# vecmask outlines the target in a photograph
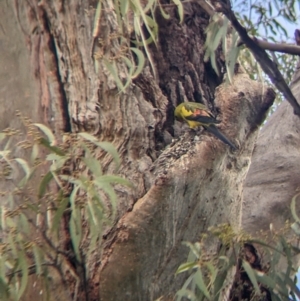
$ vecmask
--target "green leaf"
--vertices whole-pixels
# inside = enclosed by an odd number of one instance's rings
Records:
[[[98,213],[98,224],[97,226],[92,223],[89,223],[90,227],[90,241],[87,252],[87,258],[89,258],[90,254],[95,250],[97,241],[101,238],[102,230],[102,225],[103,215],[101,214],[99,215]],[[91,220],[92,218],[91,214],[89,210],[87,210],[88,216],[87,221]],[[96,215],[97,213],[97,207],[96,209]]]
[[[6,138],[7,135],[4,133],[0,133],[0,142],[5,138]]]
[[[98,59],[94,60],[94,69],[96,74],[99,74],[99,70],[100,64]]]
[[[108,195],[110,203],[111,203],[112,209],[112,217],[111,217],[113,220],[116,212],[117,200],[117,196],[115,190],[109,185],[101,183],[102,182],[98,183],[97,184],[97,180],[95,180],[95,184],[99,187]],[[99,205],[103,205],[102,204],[99,200]]]
[[[32,164],[34,164],[34,163],[38,156],[39,151],[39,147],[37,143],[35,143],[32,148],[31,157],[30,159]]]
[[[20,289],[18,291],[18,299],[20,299],[24,292],[27,286],[28,282],[28,274],[29,272],[28,265],[25,254],[23,250],[22,250],[18,252],[18,256],[19,266],[21,270],[22,274],[21,279]]]
[[[297,194],[292,198],[291,205],[291,212],[293,217],[295,221],[299,223],[300,222],[300,218],[298,216],[296,212],[296,202],[297,198],[300,194],[299,192],[298,194]]]
[[[38,123],[34,123],[35,127],[36,126],[47,136],[48,140],[51,144],[55,142],[55,138],[51,130],[52,129],[50,129],[46,126],[42,124]]]
[[[114,160],[117,165],[117,169],[120,165],[120,158],[118,152],[114,146],[111,143],[107,142],[99,142],[98,139],[88,133],[82,132],[83,133],[79,133],[78,135],[91,142],[100,147],[107,152],[112,155],[112,156]]]
[[[195,262],[188,262],[180,265],[176,272],[175,271],[175,275],[188,271],[195,268],[198,268],[198,264],[195,260]]]
[[[105,66],[111,75],[112,75],[115,82],[120,91],[124,91],[124,86],[120,78],[119,78],[117,70],[115,61],[114,60],[111,64],[105,57],[103,61]]]
[[[159,3],[157,3],[159,7],[161,13],[164,19],[168,19],[166,20],[170,19],[170,15],[165,11],[159,1],[157,2]]]
[[[100,21],[101,14],[102,2],[103,1],[99,0],[97,4],[97,8],[96,9],[94,22],[93,33],[93,37],[95,38],[97,37]]]
[[[197,298],[193,291],[188,289],[183,289],[179,290],[176,294],[177,298],[176,296],[176,301],[178,301],[182,300],[182,297],[184,297],[190,300],[197,300]],[[185,298],[184,300],[186,300]]]
[[[98,141],[99,142],[97,138],[94,136],[86,132],[81,132],[79,133],[78,134],[78,135],[87,140],[94,143],[95,145]]]
[[[80,187],[81,186],[75,186],[70,196],[70,202],[72,210],[72,215],[75,215],[77,213],[76,208],[76,199],[77,193]],[[78,216],[77,218],[79,218]]]
[[[236,32],[234,33],[236,34],[232,34],[232,45],[230,50],[227,56],[226,57],[226,63],[228,78],[230,83],[234,82],[233,81],[234,72],[235,68],[235,65],[237,61],[240,49],[240,47],[236,47],[235,43],[236,44],[238,36]]]
[[[66,162],[69,158],[66,156],[59,156],[56,154],[49,154],[46,159],[48,161],[52,161],[52,164],[50,168],[50,171],[54,172],[58,171],[64,166]]]
[[[72,211],[72,213],[70,221],[70,234],[73,247],[76,257],[79,262],[81,262],[81,258],[80,251],[79,247],[81,242],[82,236],[82,230],[81,217],[80,212],[78,208],[76,208],[76,209]]]
[[[31,172],[30,168],[28,164],[24,159],[20,158],[16,158],[15,161],[16,161],[20,164],[24,171],[26,176],[27,181],[28,180],[30,176]]]
[[[205,267],[206,265],[211,275],[210,280],[210,282],[214,283],[217,275],[218,274],[218,270],[212,263],[208,261],[209,262],[205,263]]]
[[[10,232],[8,236],[8,242],[11,250],[14,257],[15,258],[19,257],[18,256],[18,254],[15,240],[15,236]],[[8,225],[10,220],[12,223],[12,220],[11,219],[7,217],[6,220],[6,221]]]
[[[97,184],[100,186],[102,183],[105,184],[109,184],[113,183],[122,185],[130,187],[132,187],[132,186],[131,182],[126,179],[123,178],[119,176],[113,175],[104,175],[100,177],[98,177],[95,179]]]
[[[254,270],[252,268],[249,263],[244,260],[243,259],[242,265],[246,272],[255,289],[256,293],[256,294],[260,295],[261,294],[256,277]]]
[[[202,291],[206,298],[211,299],[210,294],[206,285],[204,281],[202,272],[200,268],[199,268],[194,275],[194,280],[198,288]]]
[[[289,290],[285,281],[281,278],[280,274],[276,274],[275,280],[276,282],[276,291],[277,289],[279,293],[286,298],[287,301],[289,298]]]
[[[288,285],[291,291],[295,294],[296,294],[297,297],[300,298],[300,292],[299,288],[298,288],[296,283],[294,283],[292,279],[288,277],[285,280],[287,285]]]
[[[59,202],[59,206],[54,215],[52,223],[53,223],[51,231],[56,232],[58,231],[59,227],[59,226],[61,222],[62,217],[69,203],[69,198],[64,198]]]
[[[215,36],[214,35],[211,43],[211,47],[212,51],[215,51],[218,47],[222,39],[223,40],[226,42],[227,31],[229,23],[229,21],[226,17],[224,18],[223,19],[223,26],[220,28],[217,22],[216,25],[217,29]],[[227,46],[225,42],[224,46]],[[225,53],[228,51],[224,51]]]
[[[1,298],[4,298],[0,300],[6,301],[10,301],[12,299],[10,299],[11,297],[9,293],[10,289],[8,285],[6,284],[5,279],[4,277],[0,277],[0,286]]]
[[[86,149],[86,153],[84,159],[83,157],[83,161],[92,173],[94,177],[97,177],[102,176],[102,168],[100,162],[94,157],[93,157],[91,153]]]
[[[43,178],[40,184],[39,188],[38,197],[41,198],[44,196],[48,185],[53,178],[53,175],[51,171],[49,171]]]
[[[8,151],[7,150],[10,149],[11,144],[12,140],[12,137],[9,137],[7,142],[4,148],[4,151]],[[11,153],[10,152],[10,151],[7,152]]]
[[[42,275],[43,271],[42,270],[42,265],[43,251],[35,244],[34,243],[32,247],[33,249],[34,259],[36,271],[34,272],[38,275]]]
[[[90,200],[88,200],[87,204],[91,219],[89,219],[89,223],[90,225],[93,224],[97,226],[98,224],[98,220],[97,220],[94,208],[94,205],[92,201]]]
[[[144,34],[142,26],[139,18],[134,18],[134,27],[135,31],[140,33],[143,46],[150,64],[151,68],[153,72],[154,77],[156,77],[155,67],[148,45],[149,39],[146,39]],[[152,32],[150,32],[150,39],[151,37],[153,41],[156,45],[156,38]]]
[[[135,71],[132,75],[131,78],[133,79],[137,77],[142,71],[144,67],[145,63],[145,58],[143,53],[138,48],[134,48],[133,47],[129,48],[135,53],[138,59],[138,65]]]
[[[120,11],[123,17],[125,17],[127,15],[129,7],[129,0],[121,0],[120,3]]]
[[[177,7],[178,8],[178,12],[180,21],[180,23],[182,23],[184,18],[184,12],[182,2],[179,0],[172,0]]]
[[[59,148],[55,146],[51,146],[49,142],[50,141],[48,141],[44,138],[40,138],[39,140],[40,144],[44,146],[52,152],[55,153],[60,156],[65,156],[65,153]]]
[[[7,270],[6,265],[6,256],[9,254],[5,254],[3,251],[0,255],[0,279],[5,279],[6,275],[6,271],[7,273],[6,268]]]
[[[193,253],[197,259],[199,259],[201,255],[201,248],[199,243],[191,244],[193,243],[188,242],[184,242],[181,244],[185,245],[190,248],[190,249]]]
[[[30,230],[30,228],[29,224],[28,219],[24,214],[25,213],[20,212],[18,221],[19,225],[18,224],[19,228],[19,232],[23,232],[27,234],[29,234]]]
[[[214,295],[214,300],[219,300],[220,293],[221,293],[224,286],[224,285],[227,275],[229,269],[227,269],[222,272],[219,272],[215,279],[214,283],[213,281]]]
[[[117,166],[118,169],[121,163],[121,161],[118,152],[114,146],[111,143],[107,142],[98,142],[97,145],[110,154],[113,158]]]
[[[296,235],[300,236],[300,226],[298,222],[296,222],[292,224],[291,227],[293,231],[294,231]]]

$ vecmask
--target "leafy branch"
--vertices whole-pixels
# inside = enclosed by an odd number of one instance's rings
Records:
[[[3,293],[2,300],[19,300],[24,293],[29,283],[29,275],[35,274],[45,279],[45,292],[49,286],[46,279],[50,269],[55,268],[64,282],[65,280],[65,270],[62,266],[69,266],[73,273],[73,278],[77,286],[88,277],[88,273],[78,267],[83,267],[85,258],[96,248],[96,244],[101,242],[103,227],[109,225],[114,220],[118,198],[114,186],[119,185],[131,187],[131,183],[117,175],[105,174],[100,162],[96,158],[96,150],[101,150],[111,156],[115,163],[116,169],[120,166],[120,159],[117,151],[110,143],[98,141],[94,136],[84,133],[65,135],[61,144],[56,140],[51,130],[42,124],[34,124],[29,120],[22,118],[28,130],[27,139],[18,143],[17,147],[31,152],[29,162],[22,158],[14,158],[12,149],[13,137],[19,132],[12,129],[6,129],[0,136],[4,145],[0,153],[0,163],[10,167],[2,176],[3,180],[11,182],[15,186],[14,190],[1,192],[7,199],[0,207],[0,228],[1,232],[0,251],[0,289]],[[21,180],[15,183],[13,179],[23,173]],[[43,171],[43,176],[38,184],[36,179]]]

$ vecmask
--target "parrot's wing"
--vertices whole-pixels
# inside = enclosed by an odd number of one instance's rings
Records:
[[[215,124],[221,123],[219,122],[221,121],[217,121],[214,117],[210,116],[195,115],[191,115],[189,116],[185,116],[185,119],[191,121],[195,121],[200,123],[204,125]]]
[[[183,104],[187,110],[192,111],[199,109],[202,110],[208,111],[207,107],[204,104],[192,102],[184,102]]]

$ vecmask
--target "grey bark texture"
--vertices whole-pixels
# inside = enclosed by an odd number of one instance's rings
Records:
[[[180,285],[182,281],[181,277],[174,278],[174,274],[180,261],[187,256],[187,248],[182,245],[182,241],[196,241],[210,226],[229,222],[234,228],[239,228],[241,208],[241,200],[243,184],[250,162],[259,122],[257,116],[262,115],[272,102],[274,98],[274,93],[271,89],[263,90],[261,85],[250,80],[246,74],[238,74],[234,80],[234,84],[230,86],[222,85],[217,89],[215,101],[223,113],[223,121],[219,127],[230,137],[236,137],[241,149],[232,153],[226,146],[214,138],[205,134],[197,141],[193,138],[183,139],[164,151],[158,159],[156,176],[151,187],[145,195],[135,203],[132,211],[124,215],[119,222],[115,233],[116,237],[110,246],[109,253],[101,269],[100,280],[100,294],[101,300],[118,300],[118,296],[122,296],[123,300],[154,300],[158,297],[172,295]],[[211,245],[212,252],[217,246]]]
[[[17,98],[21,101],[15,106],[36,121],[42,121],[52,128],[59,140],[61,133],[68,131],[74,132],[85,131],[92,133],[102,141],[110,141],[119,151],[122,161],[119,172],[134,184],[134,189],[118,188],[119,198],[118,213],[113,227],[106,230],[102,242],[85,263],[89,278],[76,289],[75,280],[82,279],[84,271],[78,267],[64,266],[67,282],[60,282],[57,276],[53,277],[54,282],[53,299],[71,300],[76,292],[79,300],[126,301],[153,300],[161,296],[166,300],[171,300],[183,281],[182,277],[173,277],[177,268],[186,258],[188,249],[182,245],[183,241],[196,241],[210,226],[225,222],[239,228],[243,183],[248,170],[259,127],[274,98],[274,91],[252,80],[240,70],[236,74],[232,85],[222,83],[223,76],[218,77],[204,58],[205,29],[208,23],[208,17],[196,3],[188,2],[185,6],[185,21],[180,25],[175,6],[170,6],[167,11],[171,16],[168,21],[157,15],[159,27],[159,43],[150,47],[156,70],[156,78],[151,72],[151,68],[147,65],[143,72],[128,88],[125,93],[119,93],[116,84],[100,59],[98,74],[91,56],[93,23],[96,1],[73,0],[67,1],[17,1],[13,3],[2,1],[1,5],[5,26],[1,22],[3,34],[1,43],[12,49],[11,37],[13,33],[20,51],[22,72],[11,68],[11,77],[18,73],[17,90],[4,88],[7,101]],[[182,127],[174,123],[173,108],[184,100],[205,102],[221,121],[220,128],[240,149],[233,153],[228,147],[206,132],[200,134],[188,133],[178,137]],[[104,0],[103,4],[99,35],[96,42],[96,50],[114,58],[119,51],[118,27],[112,1]],[[115,168],[109,157],[99,148],[97,155],[106,172],[111,173]],[[26,88],[32,86],[31,95],[25,110],[20,104],[24,99]],[[121,61],[116,61],[122,79],[127,78],[126,69]],[[36,296],[38,288],[30,288],[25,299]],[[7,80],[2,74],[1,83],[6,86]],[[217,62],[221,69],[223,62],[220,57]],[[14,56],[8,59],[13,64]],[[216,246],[209,246],[213,251]],[[3,59],[1,65],[7,64]],[[175,135],[178,139],[172,142]]]
[[[290,207],[292,198],[299,192],[299,178],[298,174],[300,163],[298,158],[299,154],[300,132],[300,120],[298,116],[294,115],[293,110],[287,102],[283,102],[271,116],[260,132],[254,151],[252,158],[252,162],[244,185],[242,219],[242,227],[249,232],[253,234],[261,230],[269,230],[272,223],[273,230],[277,231],[283,228],[287,221],[294,222],[291,216],[291,211]],[[293,93],[298,100],[300,99],[300,70],[298,64],[290,86]]]

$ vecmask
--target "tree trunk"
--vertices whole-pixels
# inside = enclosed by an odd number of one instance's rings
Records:
[[[253,154],[251,166],[246,179],[244,187],[244,197],[242,219],[243,228],[252,233],[261,230],[269,230],[272,224],[272,231],[279,231],[284,228],[287,221],[294,222],[291,216],[291,199],[298,193],[299,183],[298,172],[300,163],[298,159],[300,140],[299,136],[300,128],[300,121],[298,116],[294,115],[292,108],[287,102],[282,102],[263,127],[258,138],[256,146]],[[297,99],[300,99],[300,86],[299,82],[300,76],[299,61],[290,86],[291,90]]]
[[[173,276],[176,269],[186,258],[188,249],[182,245],[182,241],[195,241],[212,225],[228,222],[236,228],[240,225],[243,183],[248,170],[259,126],[274,99],[274,91],[253,81],[239,69],[231,86],[222,82],[223,76],[217,76],[208,63],[204,62],[205,29],[209,18],[196,3],[189,2],[185,4],[185,21],[180,25],[176,6],[168,6],[169,20],[165,20],[157,13],[159,37],[157,46],[151,44],[151,51],[156,73],[155,78],[149,65],[145,67],[141,75],[132,82],[123,94],[119,92],[113,77],[105,67],[104,61],[100,59],[97,74],[91,54],[94,42],[92,35],[96,1],[71,0],[67,1],[39,1],[23,2],[16,0],[14,4],[1,2],[7,21],[5,29],[16,33],[17,48],[25,52],[22,62],[31,75],[19,79],[26,88],[29,82],[35,87],[28,102],[33,108],[41,107],[38,118],[51,126],[58,138],[62,132],[88,131],[103,141],[110,141],[117,149],[123,162],[118,172],[132,182],[135,189],[118,188],[119,197],[118,212],[112,228],[106,229],[102,242],[84,264],[89,277],[78,289],[78,300],[153,300],[161,296],[166,300],[171,299],[182,283],[184,278]],[[174,123],[173,111],[175,106],[184,100],[205,102],[221,121],[220,128],[240,149],[234,152],[208,133],[186,134],[177,141],[171,141],[180,131],[180,127]],[[106,0],[102,2],[102,13],[96,42],[96,49],[109,57],[117,57],[121,47],[117,38],[119,31],[112,1]],[[57,292],[52,295],[54,301],[60,294],[66,301],[77,292],[73,282],[68,288],[56,278]],[[114,163],[99,148],[98,157],[106,172],[113,173]],[[127,76],[124,63],[115,59],[121,79]],[[79,266],[68,273],[82,279],[84,272]],[[29,47],[26,52],[20,38],[21,34]],[[217,62],[221,70],[224,63],[220,57]],[[21,88],[17,98],[24,101]],[[215,250],[216,246],[211,242],[210,249]],[[23,110],[19,102],[15,107]],[[16,15],[12,19],[12,8]],[[68,289],[70,294],[63,294]]]

